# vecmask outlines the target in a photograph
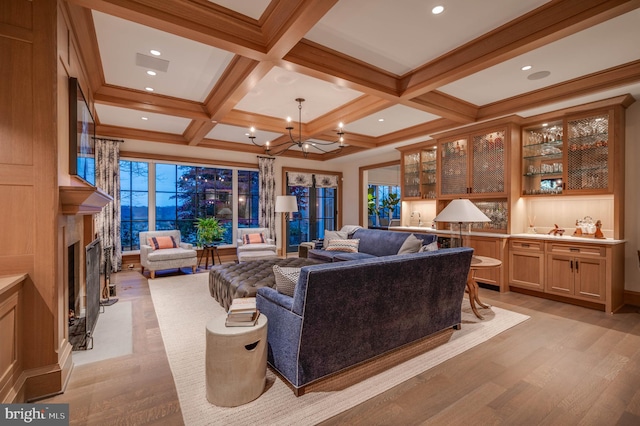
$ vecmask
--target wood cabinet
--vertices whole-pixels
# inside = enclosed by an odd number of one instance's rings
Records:
[[[512,238],[509,243],[509,285],[512,290],[524,289],[531,290],[541,295],[560,296],[562,301],[587,302],[588,306],[601,305],[607,313],[612,313],[624,304],[624,243],[620,242],[612,244],[606,243],[571,241],[572,240],[559,241],[555,238],[543,239],[539,238]]]
[[[438,196],[442,198],[456,198],[463,195],[468,198],[481,197],[507,196],[509,193],[511,160],[510,156],[512,139],[517,139],[517,127],[511,124],[504,125],[472,131],[467,133],[447,136],[438,139],[439,156],[438,171],[439,175]]]
[[[539,291],[544,291],[545,278],[544,274],[545,268],[544,245],[544,241],[520,240],[510,240],[509,247],[509,281],[510,285]]]
[[[546,292],[587,300],[600,302],[606,300],[606,250],[605,246],[589,245],[547,243],[547,262],[548,270],[545,288]]]
[[[508,287],[506,274],[508,262],[507,251],[507,239],[498,237],[487,237],[471,235],[469,244],[474,250],[474,255],[490,257],[501,261],[502,265],[496,268],[482,269],[475,272],[474,278],[479,282],[492,285],[497,286],[501,292],[507,291]]]
[[[401,161],[402,181],[401,194],[403,200],[436,199],[436,190],[437,174],[436,170],[437,158],[437,147],[432,144],[429,145],[411,149],[403,152]]]

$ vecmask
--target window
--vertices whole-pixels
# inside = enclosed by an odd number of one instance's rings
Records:
[[[183,241],[191,243],[196,243],[196,222],[198,217],[216,217],[225,228],[223,243],[232,244],[233,209],[232,200],[232,169],[210,168],[169,164],[156,164],[156,230],[171,229],[180,229]]]
[[[378,210],[378,216],[377,214],[369,212],[369,226],[387,226],[390,216],[388,208],[384,208],[385,202],[388,199],[390,194],[395,194],[399,200],[400,198],[400,187],[397,185],[374,185],[370,184],[368,187],[368,193],[373,195],[373,208]],[[391,214],[391,219],[400,219],[400,203],[393,207]]]
[[[325,230],[335,230],[337,226],[337,194],[338,190],[335,188],[316,188],[314,183],[312,187],[300,186],[287,186],[287,193],[290,195],[295,195],[298,203],[298,212],[292,213],[291,219],[287,224],[287,252],[296,251],[298,246],[301,242],[324,238],[324,234]]]
[[[121,191],[121,242],[123,251],[139,250],[139,232],[150,230],[179,229],[185,242],[195,243],[197,217],[216,217],[226,229],[222,243],[233,244],[233,227],[236,220],[238,227],[257,227],[259,220],[259,172],[254,170],[238,170],[223,168],[203,167],[190,165],[121,160],[120,165]]]
[[[121,222],[121,243],[123,251],[137,250],[140,248],[139,239],[139,232],[149,229],[149,163],[143,162],[120,160],[120,171]]]
[[[238,227],[241,228],[245,227],[249,228],[254,227],[259,227],[259,173],[255,171],[240,170],[238,173]]]

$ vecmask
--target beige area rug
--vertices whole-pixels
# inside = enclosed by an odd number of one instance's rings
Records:
[[[327,419],[377,395],[491,338],[529,318],[525,315],[494,307],[489,310],[481,310],[486,320],[480,321],[473,314],[465,298],[463,306],[463,330],[456,331],[449,342],[345,389],[332,392],[311,392],[297,398],[284,382],[268,369],[266,390],[258,399],[242,406],[233,408],[216,407],[206,400],[205,365],[206,323],[215,316],[225,316],[224,310],[208,293],[208,273],[197,274],[149,280],[149,285],[171,369],[174,377],[185,424],[189,426],[200,425],[243,425],[256,424],[279,425],[311,425]]]

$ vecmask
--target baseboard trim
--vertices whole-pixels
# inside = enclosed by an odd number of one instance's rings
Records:
[[[640,292],[625,290],[624,293],[624,303],[628,305],[637,306],[635,307],[640,307]]]

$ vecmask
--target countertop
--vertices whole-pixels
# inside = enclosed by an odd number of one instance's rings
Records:
[[[538,234],[528,233],[507,234],[503,233],[475,232],[472,231],[471,234],[463,232],[463,237],[468,235],[477,236],[499,238],[540,239],[548,241],[564,241],[573,243],[608,244],[612,245],[624,243],[627,240],[616,240],[611,238],[601,239],[596,239],[592,237],[577,237],[570,235],[556,236],[543,233]],[[389,227],[389,230],[398,231],[428,233],[442,235],[458,235],[458,232],[447,230],[438,230],[430,227],[406,226],[397,226],[393,227]]]

